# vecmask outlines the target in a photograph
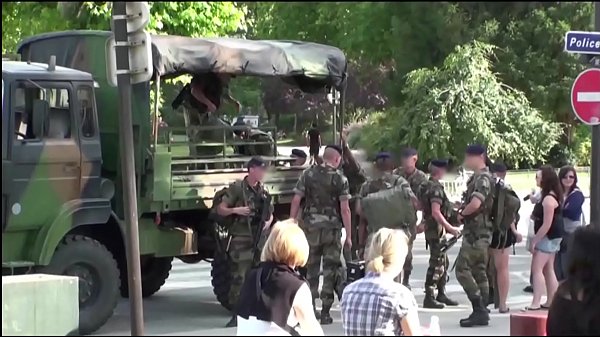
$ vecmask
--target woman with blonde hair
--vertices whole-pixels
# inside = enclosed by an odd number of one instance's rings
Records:
[[[261,256],[261,263],[254,269],[249,272],[241,289],[237,317],[238,323],[237,336],[248,336],[271,335],[279,336],[300,335],[300,330],[304,335],[323,336],[323,332],[314,314],[311,292],[305,279],[296,272],[296,268],[304,266],[308,260],[309,246],[304,233],[293,219],[275,223],[265,243]]]
[[[341,303],[342,319],[343,328],[346,336],[378,336],[399,335],[414,336],[421,335],[421,331],[417,309],[417,303],[411,291],[403,285],[394,281],[395,277],[402,272],[404,263],[408,252],[408,238],[403,231],[386,228],[381,228],[372,237],[368,246],[366,255],[367,271],[365,277],[348,285],[344,290]]]

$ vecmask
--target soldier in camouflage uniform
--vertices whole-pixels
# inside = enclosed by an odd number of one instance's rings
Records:
[[[266,163],[258,157],[254,157],[247,163],[248,175],[241,181],[234,182],[230,185],[217,210],[220,216],[234,216],[233,222],[229,228],[230,236],[227,249],[230,258],[232,278],[229,299],[231,304],[236,304],[238,300],[240,291],[247,271],[258,263],[257,258],[258,254],[254,254],[254,237],[260,224],[260,217],[269,193],[262,184],[267,168]],[[272,202],[269,206],[271,217],[265,222],[264,227],[269,226],[273,218],[273,206]],[[227,327],[237,326],[235,310],[233,316]]]
[[[331,324],[333,321],[330,314],[330,310],[334,300],[334,291],[337,279],[344,275],[338,275],[341,264],[341,253],[342,249],[340,229],[343,223],[346,233],[346,245],[351,247],[352,243],[351,227],[351,215],[349,205],[350,194],[347,178],[337,169],[342,159],[342,149],[334,144],[325,148],[323,158],[324,164],[311,166],[303,172],[297,183],[291,206],[290,215],[293,219],[297,217],[302,198],[305,198],[302,226],[310,246],[310,252],[307,264],[307,277],[313,298],[313,304],[318,295],[319,275],[321,267],[321,259],[323,259],[323,286],[321,292],[322,310],[320,316],[321,324]]]
[[[401,167],[395,170],[394,173],[401,176],[407,180],[414,194],[419,197],[420,186],[427,182],[427,175],[422,171],[416,168],[416,164],[418,160],[418,152],[412,148],[405,148],[401,154]],[[403,278],[402,283],[410,289],[409,279],[413,269],[412,260],[413,259],[412,252],[413,243],[416,237],[416,228],[417,224],[415,222],[409,229],[409,248],[403,270]]]
[[[390,154],[386,152],[377,154],[374,165],[374,175],[365,182],[361,187],[359,194],[359,198],[361,199],[372,193],[397,186],[401,186],[413,200],[414,205],[418,201],[412,190],[408,182],[402,177],[392,173],[393,167],[393,161]],[[359,215],[359,246],[364,247],[368,241],[368,237],[379,228],[371,228],[364,216],[361,216],[362,210],[359,199],[357,207],[357,212]],[[388,228],[404,230],[408,237],[410,233],[409,228],[403,224],[388,224]]]
[[[443,160],[432,160],[429,166],[430,177],[428,182],[421,186],[421,202],[423,209],[423,218],[425,237],[430,253],[429,265],[426,276],[425,283],[425,296],[423,304],[423,308],[442,309],[444,305],[455,306],[459,304],[447,297],[445,293],[445,286],[448,279],[447,273],[449,264],[447,254],[440,249],[446,244],[445,233],[449,233],[455,236],[459,235],[460,231],[454,227],[450,222],[454,212],[452,204],[448,198],[440,181],[446,173],[447,165],[447,161]],[[438,291],[437,297],[433,297],[436,287]]]
[[[486,307],[489,295],[489,287],[487,274],[488,250],[492,235],[492,224],[490,218],[493,200],[494,186],[493,178],[486,164],[487,157],[485,147],[476,144],[467,146],[465,158],[465,167],[475,172],[467,181],[467,192],[465,196],[464,204],[458,216],[458,220],[464,223],[462,243],[456,262],[456,278],[463,288],[472,304],[473,312],[468,318],[459,320],[462,327],[485,326],[489,324],[489,314]]]

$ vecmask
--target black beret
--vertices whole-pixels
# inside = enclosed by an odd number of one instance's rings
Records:
[[[446,168],[448,165],[448,160],[444,159],[434,159],[430,162],[432,166],[440,168]]]
[[[247,163],[247,168],[262,167],[266,167],[267,165],[265,161],[262,158],[258,157],[252,157]]]
[[[382,159],[390,159],[392,157],[390,153],[388,152],[380,152],[376,155],[375,160],[376,161]]]
[[[406,148],[402,150],[401,155],[404,158],[415,156],[418,154],[417,150],[413,148]]]
[[[307,153],[300,149],[292,149],[291,154],[293,156],[299,157],[302,158],[307,158]]]
[[[483,145],[477,144],[470,144],[472,145],[468,145],[465,151],[466,154],[471,155],[476,155],[474,156],[486,154],[486,149]]]
[[[502,173],[507,172],[507,168],[505,164],[499,161],[496,161],[492,166],[492,171],[495,172]]]
[[[329,145],[328,144],[325,148],[325,149],[329,148],[333,149],[341,155],[342,155],[343,151],[341,147],[337,145],[333,144]]]

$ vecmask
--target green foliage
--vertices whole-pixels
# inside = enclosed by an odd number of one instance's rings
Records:
[[[419,150],[423,158],[446,157],[461,158],[463,149],[470,143],[479,142],[487,145],[489,154],[493,158],[501,158],[512,163],[533,162],[540,159],[556,142],[561,131],[558,124],[545,121],[537,110],[531,107],[527,99],[522,92],[503,85],[492,71],[492,65],[490,59],[493,55],[493,45],[475,42],[470,44],[459,46],[444,61],[440,68],[418,69],[408,74],[405,87],[402,93],[405,98],[404,102],[399,106],[371,116],[371,124],[364,128],[361,143],[370,153],[384,149],[396,152],[403,146],[410,144]]]

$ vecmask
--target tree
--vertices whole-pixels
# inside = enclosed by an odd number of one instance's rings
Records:
[[[402,146],[410,144],[418,149],[424,158],[443,157],[460,158],[464,149],[469,143],[480,142],[487,145],[491,158],[501,158],[515,165],[525,162],[532,163],[541,159],[556,142],[560,133],[559,125],[543,119],[538,110],[532,107],[522,92],[504,85],[492,71],[493,46],[486,43],[474,42],[457,48],[444,61],[441,67],[425,68],[414,70],[407,75],[406,85],[403,90],[404,102],[397,107],[376,115],[372,119],[372,124],[366,125],[360,143],[371,153],[382,149],[398,152]]]

